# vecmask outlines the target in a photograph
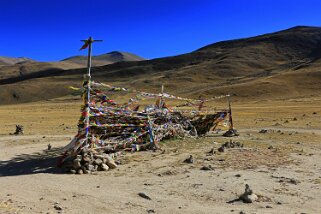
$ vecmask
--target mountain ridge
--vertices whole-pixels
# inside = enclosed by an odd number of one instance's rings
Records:
[[[321,53],[321,27],[310,27],[300,26],[280,31],[261,35],[254,37],[219,42],[205,46],[192,52],[176,56],[140,61],[127,62],[123,61],[111,64],[92,68],[92,75],[95,80],[111,84],[157,91],[163,83],[169,92],[180,95],[195,97],[201,94],[205,96],[211,96],[229,93],[234,94],[240,99],[281,99],[305,96],[319,96],[317,91],[321,89]],[[47,90],[51,87],[57,87],[62,84],[75,85],[79,86],[87,69],[78,68],[74,69],[48,72],[44,71],[40,75],[13,81],[0,82],[1,88],[5,85],[13,91],[18,89],[14,87],[21,84],[27,87],[30,82],[36,83],[43,90]],[[63,96],[71,93],[66,88],[54,93],[48,92],[47,97],[51,98]],[[10,98],[5,102],[20,102],[36,100],[27,98],[16,100]],[[48,82],[45,86],[41,85],[40,81]],[[37,100],[43,99],[42,95],[38,95]],[[6,93],[9,98],[11,93]]]

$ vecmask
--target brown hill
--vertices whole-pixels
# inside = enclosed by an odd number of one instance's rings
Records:
[[[85,68],[87,65],[87,56],[75,56],[56,62],[39,62],[26,58],[18,58],[0,57],[0,82],[5,83],[9,82],[9,83],[42,76],[50,76],[59,73],[63,70],[67,70],[81,68]],[[144,59],[134,54],[123,52],[119,52],[115,51],[110,53],[94,56],[92,62],[94,66],[99,66],[111,64],[116,62],[129,61],[139,61]]]
[[[168,57],[145,61],[131,62],[121,62],[93,68],[92,75],[95,80],[108,82],[113,84],[155,91],[159,89],[161,84],[165,85],[167,90],[175,94],[194,97],[201,95],[210,97],[216,95],[228,93],[236,95],[236,99],[277,99],[300,98],[308,96],[320,96],[321,82],[321,27],[306,27],[300,26],[278,32],[245,39],[220,42],[207,46],[190,53],[172,57]],[[6,79],[0,80],[1,87],[7,89],[0,92],[1,101],[5,103],[38,100],[62,96],[70,94],[67,85],[80,85],[85,69],[74,69],[65,71],[40,72],[18,79]]]
[[[113,52],[108,53],[100,55],[94,56],[92,58],[92,65],[95,66],[99,66],[111,64],[118,62],[129,61],[141,61],[145,59],[134,54],[126,52],[113,51]],[[71,63],[79,64],[83,66],[87,66],[87,56],[76,56],[68,58],[67,58],[61,61],[66,62],[73,62]]]
[[[34,60],[24,57],[20,57],[16,58],[6,57],[0,56],[0,66],[15,65],[13,64],[21,63],[29,61],[33,61]]]

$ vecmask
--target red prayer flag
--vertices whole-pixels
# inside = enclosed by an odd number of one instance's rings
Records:
[[[81,50],[86,49],[89,45],[89,40],[87,40],[83,43],[85,44],[79,49]]]

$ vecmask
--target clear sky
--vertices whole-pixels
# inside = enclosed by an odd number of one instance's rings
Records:
[[[78,51],[81,45],[79,39],[86,39],[90,35],[97,39],[104,39],[103,43],[94,44],[94,54],[101,54],[115,50],[131,52],[149,59],[180,54],[192,51],[206,45],[219,41],[252,36],[285,29],[298,25],[321,26],[321,0],[315,0],[85,0],[0,0],[0,39],[1,43],[0,50],[0,56],[6,56],[15,57],[24,56],[43,61],[56,61],[67,57],[87,53]]]

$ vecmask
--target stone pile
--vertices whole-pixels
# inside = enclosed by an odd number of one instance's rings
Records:
[[[110,169],[114,169],[118,166],[117,165],[113,159],[113,155],[104,153],[102,151],[101,153],[92,151],[82,151],[82,152],[74,157],[68,157],[64,162],[63,166],[62,166],[66,171],[71,173],[74,174],[89,174],[98,171],[107,171]]]
[[[231,141],[226,142],[219,147],[218,150],[219,152],[223,152],[226,150],[224,149],[235,148],[243,148],[243,144],[242,144],[239,142],[235,142],[231,140]]]

